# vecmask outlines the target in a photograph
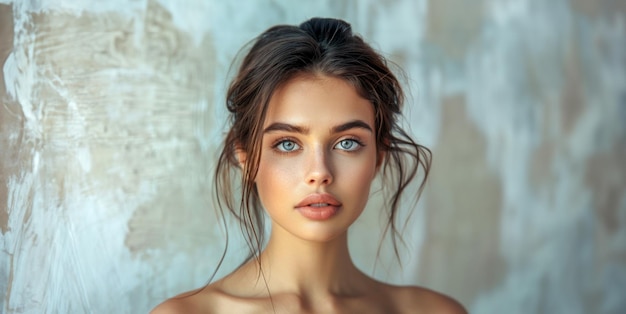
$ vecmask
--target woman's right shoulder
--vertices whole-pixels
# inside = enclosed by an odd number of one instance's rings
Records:
[[[166,314],[185,313],[190,312],[186,302],[172,298],[165,301],[160,304],[153,309],[149,314]]]
[[[216,313],[215,309],[219,309],[219,299],[225,296],[217,289],[210,286],[186,292],[166,300],[154,308],[149,314],[165,314],[188,313]]]

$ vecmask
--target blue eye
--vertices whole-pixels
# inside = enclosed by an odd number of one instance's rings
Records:
[[[275,148],[281,152],[291,152],[296,150],[299,149],[299,145],[294,142],[295,141],[288,140],[285,140],[281,141],[275,145]]]
[[[347,151],[354,151],[358,149],[362,146],[359,142],[353,139],[344,139],[339,142],[335,147],[336,148]]]

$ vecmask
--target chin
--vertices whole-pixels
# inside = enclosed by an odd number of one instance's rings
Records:
[[[329,242],[346,235],[350,224],[345,224],[338,225],[328,221],[321,223],[315,222],[302,226],[299,228],[291,228],[290,233],[303,240],[322,243]]]

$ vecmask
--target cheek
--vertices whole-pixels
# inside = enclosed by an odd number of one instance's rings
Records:
[[[352,190],[356,193],[363,194],[366,198],[369,194],[369,188],[376,175],[377,166],[377,161],[375,155],[366,155],[362,160],[349,160],[343,163],[339,167],[342,173],[341,178],[343,179],[341,183]]]
[[[284,158],[283,156],[268,154],[268,156],[262,156],[261,160],[260,160],[258,169],[257,180],[271,180],[275,181],[277,180],[281,181],[294,176],[294,170],[299,168],[302,165],[298,162],[298,158]]]
[[[265,206],[266,202],[270,202],[275,198],[283,198],[285,191],[289,191],[289,187],[293,187],[294,185],[295,176],[294,169],[298,169],[296,163],[292,160],[284,158],[273,158],[269,156],[262,158],[259,164],[259,170],[257,174],[255,182],[262,202]]]

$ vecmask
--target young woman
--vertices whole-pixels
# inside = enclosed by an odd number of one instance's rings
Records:
[[[396,123],[404,100],[401,87],[381,56],[360,38],[352,33],[350,25],[341,20],[314,18],[298,26],[275,26],[260,35],[246,56],[227,93],[227,105],[231,115],[231,128],[226,138],[216,172],[216,190],[220,205],[227,208],[241,223],[252,254],[243,265],[222,279],[200,289],[169,299],[154,309],[155,313],[466,313],[462,306],[450,298],[425,288],[389,285],[371,278],[355,267],[349,255],[347,236],[348,228],[361,214],[368,200],[371,182],[379,173],[387,178],[384,184],[391,194],[388,204],[388,229],[396,236],[395,219],[399,198],[420,167],[424,168],[426,177],[430,164],[430,152],[413,141]],[[271,218],[271,235],[263,249],[263,214]],[[234,196],[231,189],[235,175],[240,175],[242,195]]]

